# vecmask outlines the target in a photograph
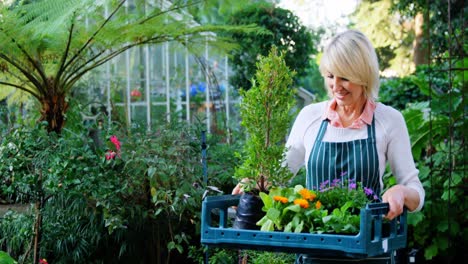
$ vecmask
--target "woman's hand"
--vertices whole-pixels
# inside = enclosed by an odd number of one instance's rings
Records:
[[[244,193],[244,185],[250,181],[250,179],[248,178],[243,178],[234,188],[232,192],[232,195],[236,195]]]
[[[419,204],[419,196],[416,190],[410,188],[403,185],[395,185],[387,190],[382,197],[383,201],[389,203],[390,208],[388,213],[385,217],[390,220],[391,220],[403,213],[403,209],[405,206],[411,211],[415,210]]]
[[[243,178],[240,183],[237,184],[234,188],[232,192],[232,195],[235,195],[244,193],[244,186],[250,183],[251,179],[247,178]],[[265,179],[263,181],[263,185],[262,187],[260,183],[256,183],[255,188],[261,191],[264,191],[270,187],[270,183]]]

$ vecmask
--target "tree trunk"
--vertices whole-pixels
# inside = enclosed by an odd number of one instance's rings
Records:
[[[44,193],[42,187],[42,173],[40,170],[37,185],[37,199],[35,203],[35,205],[36,217],[34,227],[34,251],[33,262],[34,264],[38,264],[40,259],[40,247],[42,236],[42,210],[44,203]]]
[[[428,42],[424,43],[427,39],[425,35],[424,28],[424,17],[422,13],[417,13],[415,17],[415,39],[413,42],[413,61],[415,65],[416,66],[424,64],[428,64],[428,54],[429,50],[427,44],[428,46]]]
[[[48,132],[55,132],[60,135],[62,129],[65,124],[65,114],[68,108],[68,104],[65,94],[61,93],[57,94],[52,93],[45,96],[41,101],[42,108],[40,112],[41,112],[41,117],[39,121],[47,121],[48,123],[47,128]]]

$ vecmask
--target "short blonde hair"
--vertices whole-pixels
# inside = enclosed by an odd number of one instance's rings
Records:
[[[364,86],[364,93],[366,97],[375,100],[377,99],[379,90],[379,66],[377,56],[374,48],[368,38],[362,32],[355,30],[348,30],[335,36],[325,48],[319,67],[321,74],[325,77],[329,74],[345,78],[354,83]]]

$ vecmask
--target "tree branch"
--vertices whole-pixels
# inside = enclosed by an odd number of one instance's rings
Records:
[[[35,92],[24,87],[16,84],[0,81],[0,84],[13,87],[26,92],[32,95],[39,100],[40,100],[40,95],[36,94]]]
[[[42,65],[38,64],[37,61],[32,58],[29,54],[15,39],[15,38],[8,36],[10,35],[4,34],[6,35],[10,38],[13,43],[17,46],[27,59],[34,67],[46,85],[47,81],[47,78],[45,73],[42,67]],[[45,94],[45,92],[39,82],[40,81],[35,79],[37,78],[32,79],[28,77],[29,80],[35,84],[39,91]],[[15,65],[15,66],[19,69],[26,75],[23,71],[19,66]],[[2,53],[1,55],[7,56]]]
[[[74,26],[75,24],[76,23],[72,22],[70,28],[65,51],[61,59],[58,71],[56,75],[56,79],[58,83],[60,80],[60,78],[63,73],[65,69],[65,64],[67,56],[68,56],[72,40]]]
[[[91,36],[86,42],[74,55],[65,65],[63,68],[63,71],[71,65],[79,56],[90,44],[98,34],[123,5],[126,1],[127,0],[121,0],[121,1],[118,5],[99,27]]]
[[[72,88],[73,84],[81,78],[84,74],[97,67],[109,61],[118,55],[122,53],[127,50],[136,46],[147,44],[153,41],[157,41],[159,43],[169,41],[169,37],[165,36],[159,36],[156,38],[151,38],[147,40],[137,42],[126,45],[112,52],[111,52],[99,59],[98,59],[101,55],[105,53],[105,50],[103,50],[91,58],[75,71],[70,72],[64,79],[62,84],[66,89],[67,91]]]
[[[9,57],[2,53],[0,53],[0,58],[4,60],[17,69],[30,81],[32,82],[37,89],[41,92],[43,92],[41,84],[32,73],[31,73],[22,67],[15,61]]]

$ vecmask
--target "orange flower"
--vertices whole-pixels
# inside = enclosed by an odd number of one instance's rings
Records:
[[[302,197],[302,198],[307,200],[312,201],[316,198],[316,194],[313,192],[309,190],[304,188],[299,191],[299,193]]]
[[[320,209],[322,206],[321,202],[319,201],[317,201],[315,205],[316,209]]]
[[[309,207],[309,204],[307,200],[303,199],[295,199],[294,202],[295,205],[299,205],[300,207],[305,209]]]
[[[284,204],[288,202],[288,198],[281,196],[275,196],[272,198],[276,201],[278,201]]]

